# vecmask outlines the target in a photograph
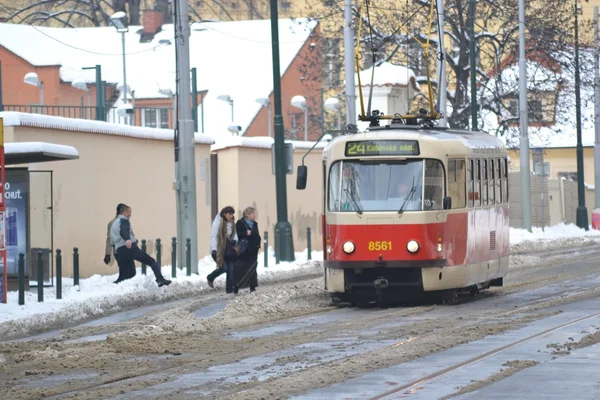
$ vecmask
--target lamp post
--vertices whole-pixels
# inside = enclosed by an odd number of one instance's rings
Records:
[[[228,103],[231,107],[231,120],[233,123],[234,119],[234,102],[232,98],[228,95],[221,95],[216,98],[218,99]]]
[[[127,103],[127,95],[128,89],[126,77],[126,58],[125,39],[125,35],[128,31],[128,27],[127,16],[125,12],[119,11],[112,15],[110,18],[117,31],[117,32],[121,33],[122,45],[122,51],[123,81],[123,89],[122,94],[124,103]],[[126,123],[129,124],[129,117],[126,117]]]
[[[584,171],[582,137],[581,105],[580,84],[579,57],[578,18],[578,7],[577,0],[575,0],[575,5],[574,9],[575,13],[575,75],[576,120],[577,140],[577,148],[576,152],[577,156],[577,169],[578,191],[578,205],[576,215],[576,222],[577,226],[586,230],[589,230],[587,210],[585,203]]]
[[[72,86],[77,89],[84,91],[87,93],[87,119],[91,119],[91,92],[89,88],[88,89],[87,84],[84,80],[77,79],[72,82]]]
[[[34,72],[30,72],[25,75],[24,79],[24,83],[34,86],[38,87],[40,90],[40,105],[44,107],[44,84],[41,80],[40,82],[38,75]]]
[[[300,95],[295,95],[291,100],[291,105],[303,111],[304,113],[304,140],[307,141],[308,139],[308,108],[305,97]]]
[[[336,98],[328,98],[325,102],[324,104],[325,108],[335,111],[336,111],[337,115],[337,129],[340,130],[341,128],[341,110],[339,100]]]
[[[278,0],[270,0],[270,9],[273,79],[274,133],[275,168],[276,184],[277,222],[275,228],[275,238],[276,264],[280,261],[295,261],[292,232],[292,227],[288,220],[285,155],[284,138],[284,129],[282,112],[281,91],[281,78],[279,44],[278,19]]]
[[[260,104],[268,110],[268,133],[269,137],[273,137],[273,131],[272,133],[273,128],[272,126],[273,122],[272,117],[271,103],[269,99],[270,98],[259,98],[255,100],[257,101],[256,102]]]

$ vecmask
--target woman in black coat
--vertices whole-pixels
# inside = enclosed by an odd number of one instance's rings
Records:
[[[236,226],[239,242],[247,239],[248,243],[247,249],[244,252],[239,254],[238,262],[236,263],[235,274],[236,285],[235,292],[239,289],[249,286],[252,293],[258,285],[257,274],[257,259],[262,240],[259,231],[258,225],[255,220],[257,215],[256,210],[252,207],[247,207],[243,213],[243,218],[237,221]]]

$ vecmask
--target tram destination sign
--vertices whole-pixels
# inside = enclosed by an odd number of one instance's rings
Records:
[[[370,140],[368,141],[350,141],[346,143],[345,152],[345,156],[406,156],[408,155],[412,156],[420,154],[418,141],[414,140]]]

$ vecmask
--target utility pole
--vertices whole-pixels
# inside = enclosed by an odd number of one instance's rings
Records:
[[[576,222],[577,226],[586,230],[589,230],[587,211],[585,204],[585,196],[583,155],[582,136],[581,107],[580,82],[579,59],[578,5],[576,0],[574,9],[575,13],[575,86],[576,108],[577,145],[577,167],[578,189],[578,204],[576,216]]]
[[[522,224],[522,228],[532,232],[531,216],[530,169],[529,147],[528,130],[528,114],[527,91],[527,64],[525,48],[525,9],[524,0],[519,0],[519,90],[520,136],[520,166],[521,188]]]
[[[445,22],[444,7],[444,0],[437,0],[438,24],[438,42],[439,40],[438,51],[440,55],[438,58],[438,110],[442,115],[438,126],[445,128],[447,127],[447,99],[446,68],[444,44],[444,26]]]
[[[345,86],[346,108],[346,125],[357,123],[356,114],[356,96],[355,79],[354,40],[354,33],[352,27],[352,0],[344,0],[345,19],[344,34],[344,47],[345,75],[346,81]]]
[[[174,19],[177,47],[178,107],[179,111],[178,122],[179,136],[178,145],[179,159],[178,174],[175,186],[179,193],[180,207],[178,226],[181,226],[182,236],[177,238],[180,250],[188,238],[192,242],[190,251],[192,264],[191,269],[193,273],[198,274],[197,206],[196,195],[195,153],[194,123],[192,116],[190,81],[190,49],[189,45],[190,31],[188,17],[188,0],[176,0],[174,11]],[[185,254],[179,251],[182,260]]]
[[[476,65],[476,45],[474,24],[475,26],[476,5],[475,0],[470,0],[468,12],[469,14],[469,33],[470,39],[469,43],[470,63],[471,100],[472,130],[478,131],[478,125],[477,114],[478,110],[477,99],[477,93],[476,78],[477,74]]]
[[[595,208],[600,209],[600,46],[599,23],[599,10],[598,6],[594,6],[594,41],[595,45],[594,50],[594,96],[595,112],[595,133],[594,156],[594,166],[595,198]]]
[[[278,0],[270,0],[270,12],[272,40],[273,84],[273,89],[274,99],[273,103],[274,109],[274,138],[276,186],[277,222],[275,228],[275,240],[276,262],[283,261],[294,261],[294,252],[291,225],[287,220],[287,212],[286,164],[284,150],[284,131],[282,111],[281,84],[278,26]]]

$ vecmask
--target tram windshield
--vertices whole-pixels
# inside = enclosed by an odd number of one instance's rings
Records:
[[[367,161],[353,160],[339,161],[331,166],[329,178],[329,187],[328,210],[335,212],[344,212],[395,211],[399,212],[410,211],[437,210],[442,209],[442,202],[444,194],[444,171],[442,163],[437,160],[412,159],[400,161]]]

